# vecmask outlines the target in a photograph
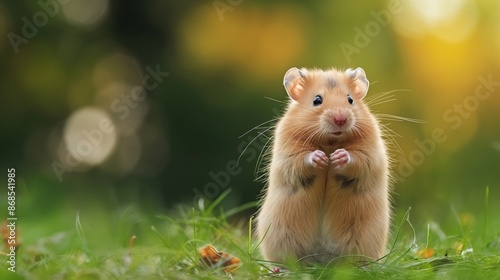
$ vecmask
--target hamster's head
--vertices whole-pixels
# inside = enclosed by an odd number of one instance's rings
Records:
[[[364,70],[360,68],[348,69],[343,72],[333,69],[324,71],[315,69],[311,70],[292,68],[286,72],[284,79],[284,86],[291,100],[286,116],[295,125],[289,125],[303,131],[299,134],[307,139],[318,138],[332,140],[350,139],[355,135],[362,135],[364,130],[370,129],[366,122],[372,118],[368,108],[364,103],[363,99],[367,93],[369,86]]]

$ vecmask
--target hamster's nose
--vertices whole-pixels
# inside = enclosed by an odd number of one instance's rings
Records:
[[[346,121],[346,117],[342,117],[336,116],[338,117],[334,117],[334,120],[335,124],[339,125],[337,126],[342,126],[344,125]]]

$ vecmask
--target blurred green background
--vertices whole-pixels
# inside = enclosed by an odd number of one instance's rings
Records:
[[[479,223],[483,212],[486,185],[490,187],[491,207],[500,210],[494,203],[500,199],[500,3],[492,0],[386,1],[260,1],[231,0],[205,1],[43,0],[39,1],[5,1],[0,4],[0,21],[1,167],[6,181],[8,167],[16,167],[18,212],[28,240],[62,230],[74,222],[76,211],[104,218],[130,206],[151,213],[168,211],[180,203],[198,207],[201,196],[212,199],[228,188],[233,188],[225,207],[235,206],[258,198],[264,183],[255,180],[258,157],[271,132],[253,127],[277,117],[284,108],[287,97],[282,85],[283,74],[291,67],[364,67],[371,84],[368,98],[394,90],[394,101],[373,106],[375,112],[423,120],[419,123],[383,120],[394,132],[400,151],[393,149],[395,182],[393,200],[396,214],[412,208],[412,221],[420,228],[431,220],[445,227],[456,227],[455,217],[463,223]],[[6,216],[7,199],[0,200],[2,217]],[[112,224],[95,230],[111,230]],[[245,213],[247,219],[254,209]]]

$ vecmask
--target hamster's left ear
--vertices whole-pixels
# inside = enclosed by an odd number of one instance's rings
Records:
[[[304,85],[305,79],[307,75],[307,69],[300,69],[293,67],[286,72],[283,83],[286,90],[288,94],[291,99],[297,101],[304,92]]]
[[[366,96],[369,86],[369,82],[366,77],[365,71],[361,68],[357,68],[353,70],[348,68],[345,72],[348,77],[353,81],[354,91],[353,89],[353,94],[356,98],[361,99],[362,99]]]

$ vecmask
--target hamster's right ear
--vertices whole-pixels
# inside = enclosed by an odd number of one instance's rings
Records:
[[[300,69],[293,67],[286,72],[283,83],[286,90],[288,94],[291,99],[297,101],[303,93],[304,89],[304,85],[305,79],[307,75],[307,69]]]

